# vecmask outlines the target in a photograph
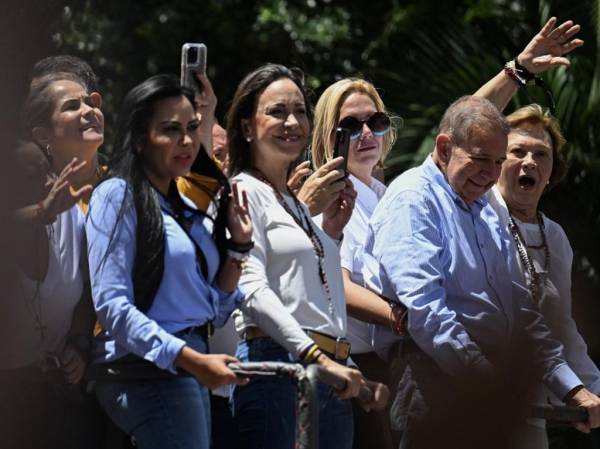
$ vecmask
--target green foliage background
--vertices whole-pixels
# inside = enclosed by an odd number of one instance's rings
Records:
[[[208,45],[208,72],[220,100],[217,112],[221,119],[238,82],[247,72],[265,62],[277,62],[303,68],[316,95],[340,77],[361,76],[371,80],[379,89],[388,108],[404,119],[404,127],[388,160],[386,173],[388,180],[421,161],[431,150],[436,126],[446,106],[460,95],[471,93],[500,70],[504,62],[514,56],[553,14],[561,21],[572,17],[584,27],[581,36],[587,43],[572,56],[572,68],[556,70],[544,76],[556,95],[557,113],[569,142],[566,150],[571,169],[565,182],[544,197],[543,210],[565,227],[575,249],[573,312],[596,357],[600,360],[600,333],[594,328],[600,309],[598,302],[600,259],[599,214],[600,173],[599,124],[600,113],[599,0],[558,1],[528,0],[381,0],[373,1],[295,0],[197,0],[143,1],[121,0],[83,1],[51,0],[23,4],[11,15],[4,15],[6,23],[33,10],[35,18],[31,32],[21,34],[40,39],[30,50],[30,64],[46,54],[73,53],[89,61],[100,76],[109,136],[121,99],[130,88],[148,76],[161,72],[178,73],[181,43],[202,41]],[[507,112],[528,101],[522,93],[515,97]],[[531,96],[544,105],[547,101],[545,95],[532,89]]]

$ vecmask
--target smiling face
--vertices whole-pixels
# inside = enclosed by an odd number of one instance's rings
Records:
[[[200,147],[199,121],[192,105],[185,96],[167,98],[159,101],[155,105],[152,118],[150,122],[146,141],[141,150],[145,171],[152,184],[162,192],[165,193],[171,180],[188,173]]]
[[[470,139],[466,143],[459,146],[453,143],[450,137],[443,134],[439,135],[436,142],[436,152],[439,147],[446,156],[442,157],[443,161],[441,166],[448,182],[456,193],[468,204],[480,198],[498,180],[506,154],[507,136],[502,132],[497,132],[481,130],[474,130]]]
[[[263,160],[278,161],[290,163],[296,159],[306,145],[309,136],[310,126],[303,94],[293,81],[287,78],[281,78],[270,84],[259,97],[254,115],[251,119],[244,121],[245,135],[251,139],[250,145],[253,161],[257,159]]]
[[[375,136],[366,123],[363,125],[362,132],[359,138],[350,142],[348,157],[348,165],[349,171],[362,179],[361,173],[367,174],[369,178],[373,169],[382,156],[383,140],[383,136]],[[361,92],[354,92],[348,96],[342,104],[339,113],[339,122],[347,117],[351,116],[356,118],[360,121],[366,121],[376,112],[378,112],[375,104],[371,98],[366,94]]]
[[[527,211],[535,213],[540,199],[549,181],[553,166],[553,158],[552,141],[550,135],[541,123],[524,122],[512,129],[508,137],[507,159],[503,167],[498,183],[498,187],[509,208]]]
[[[49,126],[38,127],[31,131],[34,138],[43,148],[50,144],[55,170],[60,170],[75,157],[90,162],[96,155],[97,151],[104,139],[104,117],[99,108],[101,99],[98,93],[88,94],[83,86],[71,80],[56,80],[48,88],[49,94],[53,100],[53,108]]]

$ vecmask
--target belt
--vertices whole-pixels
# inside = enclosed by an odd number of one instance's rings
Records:
[[[129,354],[113,362],[92,364],[88,366],[85,377],[89,380],[135,381],[152,380],[166,380],[181,377],[188,377],[192,375],[180,368],[176,374],[158,367],[153,363],[142,358],[134,354]],[[208,323],[200,326],[196,326],[187,328],[175,333],[176,336],[183,337],[187,335],[197,335],[207,339],[212,326]]]
[[[304,329],[306,333],[315,343],[321,350],[334,359],[344,361],[349,357],[351,345],[349,341],[341,337],[332,337],[325,334],[310,330]],[[246,340],[250,340],[261,337],[270,337],[257,327],[248,327],[244,333],[244,337]]]
[[[197,326],[189,327],[175,333],[176,336],[181,336],[190,335],[194,334],[202,337],[206,339],[214,333],[214,328],[211,321],[203,325]]]

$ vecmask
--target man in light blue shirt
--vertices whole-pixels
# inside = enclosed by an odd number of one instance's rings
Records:
[[[400,447],[421,447],[435,433],[428,423],[440,422],[440,413],[449,416],[455,413],[453,401],[462,401],[461,397],[452,394],[458,392],[461,379],[501,382],[498,370],[517,347],[518,336],[524,330],[533,349],[527,354],[549,388],[570,403],[588,408],[591,417],[582,430],[600,425],[600,400],[588,391],[562,358],[562,348],[558,342],[547,338],[547,329],[538,313],[533,311],[526,292],[519,284],[520,278],[510,246],[512,241],[483,195],[498,179],[506,153],[508,126],[503,116],[488,100],[475,97],[462,97],[449,107],[442,119],[432,155],[420,166],[404,173],[392,183],[373,214],[363,252],[364,264],[363,275],[368,286],[382,295],[400,303],[408,309],[407,327],[410,338],[393,346],[391,365],[396,395],[392,408],[392,424],[404,434]],[[375,345],[390,340],[391,333],[378,328]],[[513,372],[515,383],[523,372]],[[488,402],[481,410],[494,407]]]

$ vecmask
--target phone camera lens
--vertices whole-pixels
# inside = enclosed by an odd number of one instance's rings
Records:
[[[197,64],[198,60],[198,48],[194,47],[190,47],[188,50],[187,55],[187,63],[190,64]]]

